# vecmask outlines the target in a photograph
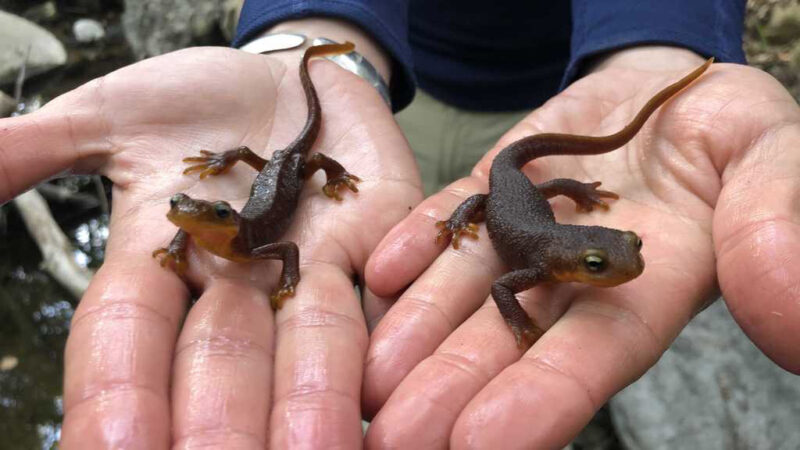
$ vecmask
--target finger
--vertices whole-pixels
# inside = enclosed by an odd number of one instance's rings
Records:
[[[184,313],[188,293],[179,278],[155,264],[147,252],[127,253],[119,250],[108,253],[104,264],[94,277],[73,318],[65,353],[64,402],[65,413],[60,448],[166,448],[170,442],[170,407],[169,388],[174,346],[180,321]]]
[[[58,113],[46,108],[35,113],[13,118],[0,119],[0,203],[7,201],[42,181],[57,174],[68,170],[89,171],[96,169],[101,163],[101,158],[109,154],[112,148],[105,138],[105,122],[96,115],[77,108],[69,113]]]
[[[461,411],[486,384],[506,367],[519,359],[520,353],[516,346],[513,335],[501,317],[493,299],[489,297],[481,308],[451,334],[431,355],[420,362],[400,383],[385,402],[369,427],[365,441],[368,448],[444,448],[449,446],[448,441],[454,425]],[[563,288],[559,289],[541,288],[517,294],[522,303],[527,305],[527,310],[545,329],[562,315],[572,295],[572,291]],[[396,423],[403,423],[402,428]]]
[[[800,148],[800,126],[786,126],[760,136],[749,150],[751,154],[725,174],[726,182],[718,200],[714,220],[715,245],[717,249],[719,280],[725,298],[733,315],[745,332],[763,352],[786,370],[800,374],[800,347],[792,336],[800,335],[800,259],[800,218],[798,206],[800,195],[800,179],[798,175],[800,156],[794,149]],[[795,124],[800,123],[800,117],[796,117]]]
[[[436,222],[447,219],[461,201],[473,194],[486,191],[486,184],[473,177],[468,177],[454,183],[446,189],[426,199],[419,205],[403,220],[390,230],[376,248],[367,262],[365,273],[367,285],[376,295],[388,297],[396,294],[420,275],[443,250],[443,246],[434,244],[437,231]]]
[[[366,448],[448,448],[450,433],[459,414],[473,396],[504,368],[519,358],[519,352],[514,345],[497,345],[497,338],[505,333],[510,334],[505,323],[498,319],[498,310],[490,304],[470,317],[469,324],[456,329],[436,351],[417,365],[400,383],[371,422],[365,438]]]
[[[173,429],[173,448],[213,447],[222,445],[243,448],[266,448],[273,364],[273,326],[272,313],[267,295],[256,288],[242,285],[241,280],[215,279],[188,314],[176,349],[172,401]]]
[[[337,267],[321,262],[301,267],[302,280],[298,285],[295,297],[288,299],[277,315],[277,347],[275,359],[275,374],[273,410],[270,423],[272,448],[358,448],[362,440],[361,420],[359,395],[364,356],[368,339],[362,313],[350,278]]]
[[[479,239],[457,250],[448,247],[430,266],[402,295],[396,304],[388,311],[372,334],[364,373],[363,404],[365,413],[368,417],[377,411],[404,377],[421,361],[432,353],[450,333],[472,314],[486,300],[492,281],[500,275],[501,265],[484,230]],[[431,239],[426,243],[429,248],[439,249]],[[460,198],[453,198],[450,203],[456,204]],[[463,198],[469,197],[469,193],[464,193]]]
[[[362,306],[368,331],[371,335],[385,315],[395,303],[397,299],[392,297],[380,297],[371,292],[366,286],[362,286]]]

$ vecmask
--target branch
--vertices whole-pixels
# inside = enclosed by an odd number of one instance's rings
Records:
[[[28,230],[37,244],[43,256],[42,268],[46,271],[63,286],[79,299],[87,287],[94,272],[78,265],[74,258],[74,249],[67,238],[53,218],[46,202],[42,196],[35,190],[31,190],[13,199],[13,201],[24,221]]]

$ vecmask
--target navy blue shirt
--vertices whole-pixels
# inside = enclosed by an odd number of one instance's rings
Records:
[[[393,73],[391,92],[394,110],[402,109],[411,101],[416,84],[442,101],[462,108],[483,111],[503,111],[535,108],[576,78],[586,58],[616,49],[641,44],[665,44],[688,48],[704,56],[713,56],[722,62],[745,63],[741,39],[746,0],[499,0],[492,2],[482,0],[245,0],[234,45],[242,45],[266,28],[285,20],[314,16],[338,17],[353,22],[373,36],[392,57]]]

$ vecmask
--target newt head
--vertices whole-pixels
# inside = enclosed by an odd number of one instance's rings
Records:
[[[179,193],[170,198],[170,210],[166,216],[169,220],[192,236],[199,245],[218,255],[223,256],[229,253],[230,243],[239,233],[239,215],[227,202],[221,201],[211,202],[189,198],[186,194]]]
[[[559,240],[556,245],[553,275],[557,281],[568,282],[580,282],[601,287],[613,287],[638,277],[644,271],[644,261],[640,252],[643,243],[636,233],[629,231],[623,231],[596,226],[586,227],[568,226],[567,239]]]

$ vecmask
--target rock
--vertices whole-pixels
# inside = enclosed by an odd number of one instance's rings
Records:
[[[28,77],[45,72],[66,63],[67,55],[64,47],[58,39],[46,30],[20,17],[0,11],[0,84],[8,84],[15,80],[24,61],[26,52],[30,49],[26,64],[26,72]]]
[[[123,24],[126,36],[137,58],[144,58],[161,54],[194,45],[224,44],[219,26],[225,12],[225,2],[217,0],[125,0],[125,11],[123,15]]]
[[[23,13],[23,17],[33,22],[41,22],[55,19],[57,15],[57,8],[54,1],[48,1],[34,6],[28,9]]]
[[[800,40],[797,41],[792,49],[789,54],[789,62],[791,69],[793,69],[795,73],[800,73]]]
[[[73,27],[73,33],[77,41],[83,43],[91,43],[103,39],[105,36],[105,30],[102,24],[95,20],[86,18],[75,20]]]
[[[242,0],[224,0],[222,6],[223,10],[220,24],[220,28],[225,38],[228,42],[232,41],[236,33],[236,29],[243,4]]]
[[[4,355],[0,360],[0,371],[4,372],[12,370],[17,367],[19,363],[19,359],[15,356],[11,355]]]
[[[767,358],[751,343],[731,317],[722,301],[718,301],[690,323],[660,360],[646,375],[613,398],[611,402],[612,418],[621,440],[627,449],[730,449],[800,449],[800,428],[797,421],[800,416],[800,378],[781,369]]]
[[[0,92],[0,118],[7,117],[11,115],[16,109],[16,103],[13,98],[7,95],[4,92]]]
[[[764,37],[772,44],[786,44],[797,40],[800,35],[800,4],[790,4],[784,7],[776,6],[768,25],[763,30]]]
[[[567,448],[571,450],[616,450],[621,448],[620,444],[610,418],[610,412],[607,405],[599,410],[591,421]]]

